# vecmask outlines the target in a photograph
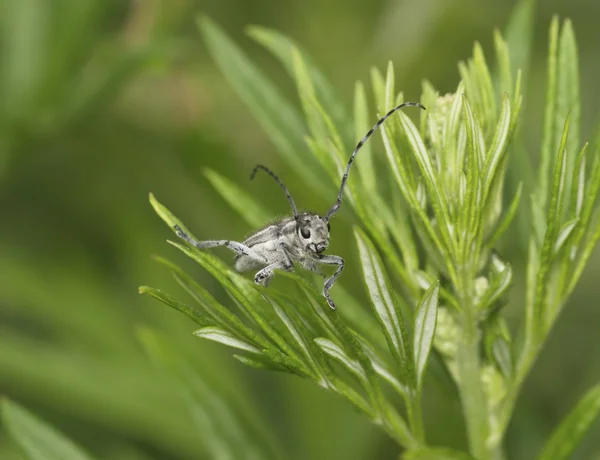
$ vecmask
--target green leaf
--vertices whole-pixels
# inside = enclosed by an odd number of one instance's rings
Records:
[[[274,451],[267,432],[263,428],[264,424],[257,410],[249,405],[247,394],[242,390],[238,389],[237,393],[239,397],[227,394],[219,387],[208,384],[197,369],[188,362],[176,348],[170,344],[167,338],[147,328],[138,328],[137,336],[147,354],[161,371],[171,379],[169,382],[171,391],[179,395],[189,412],[191,422],[195,425],[196,431],[202,434],[198,440],[208,451],[206,457],[224,459],[249,458],[272,459],[280,457]],[[260,354],[252,356],[260,359]]]
[[[269,359],[265,359],[262,355],[254,355],[250,356],[246,355],[240,355],[234,354],[233,357],[240,362],[245,365],[252,368],[262,370],[269,370],[283,372],[291,372],[288,368],[282,365],[277,364],[273,361]]]
[[[297,88],[307,122],[312,136],[309,144],[316,158],[327,171],[333,183],[337,183],[347,161],[347,155],[344,143],[340,134],[330,115],[323,106],[318,98],[316,90],[310,75],[310,71],[300,52],[294,49],[292,52]],[[355,196],[353,182],[348,183],[350,201],[354,202],[353,197]]]
[[[473,75],[479,89],[481,104],[478,108],[479,116],[483,124],[482,128],[486,134],[486,138],[489,131],[492,127],[492,123],[496,118],[496,96],[490,72],[486,62],[482,47],[477,41],[474,46],[472,62],[472,66],[474,73]]]
[[[215,189],[229,205],[233,209],[253,228],[259,228],[263,226],[273,218],[272,214],[265,210],[265,208],[245,190],[232,181],[222,176],[216,172],[208,168],[204,170],[204,175]]]
[[[572,172],[574,155],[580,148],[580,133],[581,103],[578,54],[576,41],[571,21],[567,19],[564,23],[559,39],[558,50],[558,66],[555,123],[556,128],[560,126],[568,115],[570,120],[569,135],[566,146],[567,150],[571,155],[568,170]],[[560,130],[556,129],[554,145],[558,145],[561,137]],[[566,180],[570,182],[570,177]]]
[[[509,227],[513,220],[518,210],[522,193],[524,183],[520,182],[514,197],[509,206],[508,209],[503,218],[489,238],[487,243],[488,247],[493,247],[499,239],[506,231]]]
[[[366,92],[363,84],[360,81],[355,84],[354,99],[354,133],[357,139],[361,139],[372,126],[369,126],[368,113],[369,113]],[[366,143],[361,150],[361,160],[356,166],[362,179],[363,184],[366,190],[376,193],[377,187],[376,173],[373,160],[373,150],[370,143]]]
[[[180,221],[163,205],[157,200],[151,192],[149,195],[149,200],[152,206],[155,211],[164,222],[169,226],[171,230],[175,233],[175,226],[179,226],[182,230],[193,238],[194,238],[193,234],[187,229],[184,224]]]
[[[428,359],[436,329],[439,286],[439,281],[436,282],[430,286],[416,310],[415,314],[414,337],[414,342],[413,346],[417,388],[421,387],[424,372]]]
[[[304,358],[303,362],[309,364],[319,384],[324,387],[328,385],[327,371],[324,367],[324,362],[321,351],[314,343],[314,336],[311,334],[297,314],[289,307],[286,312],[282,306],[283,302],[277,302],[272,297],[269,301],[278,316],[289,332],[291,339],[295,341],[296,349],[300,350],[301,354]]]
[[[512,119],[510,101],[508,95],[504,94],[501,110],[498,123],[495,132],[489,151],[486,156],[486,162],[484,168],[485,173],[484,186],[484,197],[487,197],[490,192],[493,182],[497,179],[500,167],[504,162],[510,137],[511,119]]]
[[[199,325],[204,326],[208,326],[210,323],[206,315],[187,305],[180,302],[168,294],[154,288],[146,286],[140,286],[137,291],[141,294],[147,294],[168,306],[183,313]]]
[[[511,67],[513,71],[513,76],[520,69],[525,80],[528,75],[528,70],[531,60],[530,59],[533,41],[535,21],[535,0],[520,0],[513,10],[505,30],[505,37],[510,51]]]
[[[4,113],[5,120],[16,121],[33,108],[33,104],[43,85],[43,79],[46,74],[43,68],[47,65],[49,38],[46,33],[51,27],[52,6],[43,0],[22,0],[3,5],[2,21],[0,29],[3,54],[2,77],[0,81],[2,85],[1,92],[3,99],[1,108]]]
[[[256,289],[253,283],[228,269],[216,258],[199,250],[176,243],[169,242],[198,263],[214,277],[236,302],[244,314],[259,327],[267,338],[285,355],[290,359],[286,363],[298,372],[307,375],[312,375],[302,359],[293,349],[282,335],[282,331],[269,313],[269,304]],[[271,348],[267,344],[264,348]],[[279,356],[281,360],[285,356]]]
[[[539,326],[543,328],[549,326],[546,322],[545,316],[546,312],[545,296],[548,286],[548,276],[550,272],[554,248],[559,230],[562,205],[565,195],[565,180],[567,172],[567,157],[566,146],[569,129],[569,119],[568,116],[564,126],[561,142],[558,149],[547,217],[546,228],[541,255],[541,259],[536,290],[536,305],[535,312]]]
[[[261,354],[260,350],[249,343],[239,339],[227,331],[217,327],[212,326],[210,327],[204,327],[195,331],[194,330],[194,335],[198,337],[216,342],[237,349],[257,354]]]
[[[246,30],[248,35],[271,52],[278,58],[290,76],[294,79],[295,73],[293,55],[296,52],[300,53],[304,61],[307,65],[311,79],[314,85],[317,98],[323,103],[323,106],[334,122],[341,129],[346,129],[349,125],[345,109],[335,94],[335,87],[328,81],[324,75],[314,64],[312,59],[305,50],[291,39],[277,31],[259,26],[249,26]],[[350,129],[343,133],[343,137],[346,141],[350,135]]]
[[[198,19],[198,25],[211,55],[229,82],[253,114],[277,149],[289,164],[316,190],[322,190],[321,183],[314,170],[301,154],[307,149],[304,140],[306,129],[301,116],[291,103],[283,97],[273,83],[252,63],[248,57],[224,32],[217,24],[204,15]]]
[[[550,28],[549,35],[549,44],[547,78],[546,103],[544,113],[544,124],[541,151],[539,175],[540,187],[538,199],[538,204],[541,209],[545,209],[548,198],[549,179],[551,159],[555,148],[554,140],[555,136],[556,99],[557,79],[557,59],[558,37],[559,25],[557,17],[553,17]]]
[[[16,403],[4,398],[1,405],[3,423],[10,435],[19,446],[29,460],[92,460],[90,456],[56,430]]]
[[[478,309],[481,311],[486,311],[492,308],[494,304],[508,289],[512,280],[512,275],[513,273],[510,264],[505,264],[504,268],[501,273],[494,278],[491,283],[480,302]]]
[[[399,113],[402,128],[406,136],[407,142],[419,168],[428,191],[438,222],[441,233],[445,241],[446,248],[454,248],[453,240],[450,235],[450,226],[447,203],[439,186],[431,158],[418,131],[408,116],[403,113]]]
[[[462,204],[462,212],[460,212],[460,226],[459,231],[464,235],[459,239],[462,243],[461,248],[462,257],[466,257],[466,253],[471,247],[471,243],[479,230],[476,218],[478,212],[482,209],[481,202],[477,203],[478,199],[481,200],[480,184],[480,176],[477,172],[481,170],[484,160],[484,138],[480,123],[475,118],[469,102],[466,96],[463,96],[463,117],[465,121],[465,125],[467,137],[467,161],[466,196]]]
[[[573,452],[597,418],[600,413],[600,385],[596,385],[587,393],[571,411],[562,423],[556,428],[538,456],[538,460],[565,460],[570,458]]]
[[[372,67],[370,73],[373,91],[374,91],[374,98],[377,109],[378,112],[385,113],[386,99],[386,83],[384,78],[380,71],[376,67]]]
[[[412,450],[405,453],[402,458],[404,460],[477,460],[469,454],[463,452],[445,448],[428,447],[423,449]]]
[[[413,356],[404,318],[401,312],[398,299],[393,291],[380,258],[370,240],[360,229],[356,229],[355,234],[363,270],[364,278],[372,301],[375,313],[385,335],[390,350],[400,366],[400,371],[404,382],[414,383],[413,376]]]
[[[501,94],[504,93],[511,93],[514,89],[513,84],[514,74],[513,76],[511,65],[509,48],[507,43],[503,38],[499,31],[495,29],[494,34],[494,43],[497,61],[497,77],[496,75],[497,85],[496,92]]]
[[[579,222],[578,218],[566,222],[562,225],[557,234],[555,244],[553,250],[553,256],[556,257],[573,232]]]
[[[219,302],[180,268],[176,265],[160,257],[153,258],[170,269],[175,279],[202,308],[206,315],[210,316],[210,321],[211,325],[215,325],[227,330],[231,333],[262,348],[268,346],[268,342],[262,337],[243,323],[237,316]],[[196,317],[200,313],[192,312],[192,316],[184,311],[191,319],[197,322]]]
[[[359,340],[365,353],[370,360],[374,371],[378,375],[390,385],[398,394],[404,398],[405,402],[408,401],[409,389],[398,380],[393,374],[388,365],[369,345],[364,339],[357,337]]]
[[[323,351],[325,353],[339,363],[351,373],[356,376],[359,380],[364,381],[366,380],[366,375],[359,362],[355,360],[350,359],[341,347],[340,347],[329,339],[321,338],[315,338],[315,342]]]

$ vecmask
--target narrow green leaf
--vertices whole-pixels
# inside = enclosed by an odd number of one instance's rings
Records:
[[[248,343],[236,337],[227,331],[217,327],[212,326],[210,327],[204,327],[195,331],[194,330],[194,335],[198,337],[216,342],[230,347],[249,352],[259,354],[261,353],[259,349]]]
[[[569,119],[568,116],[564,126],[561,142],[558,151],[555,166],[554,178],[553,180],[547,217],[546,228],[542,250],[536,290],[536,304],[535,313],[541,327],[544,327],[546,319],[545,295],[548,287],[547,278],[550,271],[552,261],[553,251],[556,241],[556,237],[559,230],[562,205],[565,193],[565,181],[567,165],[567,157],[566,146],[569,129]]]
[[[555,127],[559,127],[568,114],[570,120],[569,135],[566,146],[567,150],[571,155],[568,170],[572,172],[574,155],[580,148],[580,129],[581,107],[579,68],[577,45],[571,21],[566,19],[562,28],[558,45],[558,66],[556,104],[555,121]],[[554,145],[558,145],[561,138],[560,130],[556,129]],[[570,177],[566,179],[570,182]]]
[[[374,93],[374,98],[377,109],[377,111],[381,113],[385,113],[385,109],[386,101],[385,97],[386,93],[385,88],[385,80],[382,74],[376,67],[372,67],[370,72],[371,78],[371,82]]]
[[[571,191],[571,198],[569,207],[572,218],[577,218],[581,217],[585,195],[586,181],[587,158],[586,155],[587,148],[589,144],[586,142],[582,148],[575,162],[575,166],[573,170],[572,186]]]
[[[581,251],[573,274],[567,291],[568,295],[572,292],[584,269],[592,254],[598,240],[600,240],[600,224],[597,224],[594,230],[590,229],[589,235],[586,240],[585,244]]]
[[[578,218],[566,222],[562,225],[557,234],[556,239],[553,250],[553,256],[556,257],[562,248],[573,232],[579,222]]]
[[[138,290],[139,294],[147,294],[168,306],[183,313],[196,323],[202,326],[208,326],[210,323],[206,315],[191,307],[180,302],[168,294],[154,288],[146,286],[140,286]]]
[[[91,460],[90,456],[62,434],[16,403],[4,398],[1,402],[3,424],[8,432],[29,460]]]
[[[402,458],[404,460],[477,460],[467,453],[446,448],[427,447],[422,449],[412,450],[405,453]]]
[[[416,384],[419,389],[422,385],[423,375],[428,359],[436,329],[439,286],[439,281],[436,282],[430,286],[416,310],[415,314],[414,337],[414,341],[413,345],[416,376]]]
[[[370,360],[374,371],[378,375],[390,385],[398,394],[404,398],[406,403],[409,399],[409,389],[398,380],[390,369],[388,365],[363,338],[357,336],[365,353]]]
[[[217,24],[204,15],[198,19],[198,25],[209,51],[226,78],[253,114],[277,149],[289,164],[317,191],[322,190],[322,180],[306,160],[305,156],[298,154],[306,150],[304,139],[306,128],[301,116],[289,101],[283,97],[273,83],[252,63],[248,57],[224,32]]]
[[[511,109],[509,96],[505,93],[502,99],[502,105],[498,123],[496,127],[495,132],[489,151],[486,156],[486,160],[484,168],[484,203],[491,189],[492,184],[498,176],[499,170],[507,151],[507,147],[510,139],[511,117]]]
[[[51,39],[50,33],[51,29],[52,6],[42,0],[21,0],[2,5],[2,21],[0,29],[3,61],[0,93],[3,99],[0,109],[3,113],[3,123],[7,121],[16,121],[22,118],[29,110],[33,109],[36,97],[41,96],[40,91],[43,87],[43,79],[46,74],[45,68],[48,64],[48,50]]]
[[[505,264],[504,270],[497,276],[493,279],[480,302],[478,307],[480,311],[486,311],[491,309],[495,303],[507,290],[512,280],[512,275],[513,273],[510,264]]]
[[[367,416],[371,420],[375,420],[375,415],[372,408],[363,396],[362,396],[349,385],[342,380],[338,378],[334,378],[333,381],[334,386],[334,390],[339,394],[345,398],[352,404],[361,412]]]
[[[585,192],[581,198],[581,203],[579,197],[575,198],[575,210],[579,209],[580,224],[574,235],[572,242],[572,254],[577,256],[581,242],[589,228],[594,213],[594,209],[600,193],[600,155],[595,155],[589,178],[584,187]],[[576,179],[579,181],[584,179]],[[581,191],[578,191],[578,196]]]
[[[366,92],[363,83],[359,81],[355,84],[354,99],[354,132],[356,139],[361,139],[370,128],[368,116],[369,113]],[[375,192],[377,182],[376,177],[376,173],[373,160],[373,150],[371,144],[367,143],[361,150],[361,160],[356,166],[362,179],[363,185],[367,191]]]
[[[509,227],[513,220],[518,210],[522,193],[524,183],[520,182],[514,197],[509,206],[508,210],[505,214],[503,218],[489,238],[487,245],[490,247],[493,247],[499,239],[506,231]]]
[[[170,243],[199,264],[213,276],[238,304],[243,312],[259,327],[265,335],[281,352],[289,357],[289,364],[298,371],[307,375],[312,375],[302,360],[289,344],[276,327],[276,322],[272,321],[273,317],[268,314],[269,304],[256,289],[252,282],[233,272],[215,257],[199,250],[174,242]]]
[[[538,460],[565,460],[570,458],[573,452],[597,418],[600,413],[600,385],[597,385],[589,390],[572,410],[561,424],[556,428],[538,456]]]
[[[462,235],[461,240],[461,253],[462,257],[467,257],[467,251],[470,251],[471,243],[475,238],[479,229],[476,218],[478,209],[481,209],[481,203],[477,203],[480,192],[481,185],[479,172],[483,164],[485,152],[482,148],[484,141],[483,134],[480,123],[475,118],[469,102],[466,96],[463,96],[463,115],[467,136],[467,163],[466,196],[462,205],[462,210],[460,213],[460,226],[459,231]]]
[[[385,106],[383,107],[385,112],[391,109],[397,105],[395,101],[395,76],[393,62],[388,60],[388,64],[386,72],[385,87]]]
[[[373,245],[365,234],[361,230],[355,229],[355,236],[359,250],[365,280],[374,308],[375,313],[386,337],[390,350],[398,363],[405,382],[413,382],[413,356],[404,318],[403,319],[398,301],[391,287],[382,263]]]
[[[323,365],[324,361],[319,348],[313,345],[314,336],[308,330],[302,322],[300,318],[289,309],[286,312],[281,305],[273,299],[268,299],[277,315],[283,323],[289,332],[291,337],[295,342],[296,348],[300,350],[304,358],[303,362],[308,363],[320,385],[326,387],[328,383],[328,379]]]
[[[513,81],[514,77],[512,72],[509,49],[507,44],[498,30],[494,30],[494,41],[497,63],[497,74],[496,79],[498,83],[497,86],[497,97],[503,93],[510,93],[514,90]]]
[[[402,128],[406,136],[407,141],[411,151],[418,165],[429,193],[441,233],[444,239],[447,248],[453,248],[454,244],[450,232],[450,225],[446,202],[438,184],[431,158],[430,157],[418,131],[407,115],[403,113],[399,113]]]
[[[274,56],[278,58],[290,76],[294,79],[295,75],[293,56],[294,52],[300,53],[309,70],[311,79],[313,83],[318,100],[322,102],[325,109],[334,121],[335,125],[339,127],[343,130],[343,139],[348,141],[352,131],[346,129],[349,125],[345,108],[336,95],[335,87],[330,83],[322,72],[317,68],[312,59],[304,49],[291,39],[277,31],[259,26],[249,26],[246,30],[249,36],[269,50]]]
[[[497,338],[492,345],[492,352],[494,360],[502,373],[506,379],[510,379],[513,374],[513,365],[512,361],[511,352],[509,345],[506,341],[501,338]]]
[[[359,380],[364,381],[366,380],[366,375],[359,362],[355,360],[350,359],[341,347],[340,347],[329,339],[321,338],[315,338],[315,342],[323,351],[325,353],[343,366],[352,374],[356,376]]]
[[[172,392],[180,395],[185,406],[189,410],[191,422],[195,425],[196,431],[203,434],[198,441],[205,446],[208,458],[230,459],[247,458],[273,459],[280,457],[273,450],[273,446],[267,432],[263,428],[264,424],[256,408],[249,406],[248,397],[242,389],[238,389],[239,398],[228,394],[226,399],[221,389],[208,384],[196,368],[189,363],[169,342],[167,338],[147,328],[139,328],[137,332],[138,339],[153,362],[171,380],[169,385]],[[260,354],[251,356],[261,358]]]
[[[283,372],[291,372],[287,367],[277,364],[269,359],[266,359],[262,356],[258,355],[247,356],[234,354],[233,357],[245,365],[252,368],[262,370],[269,370]]]
[[[535,20],[535,0],[519,0],[511,15],[505,30],[505,35],[507,44],[510,51],[511,67],[515,74],[520,69],[524,77],[527,78],[533,41]]]
[[[342,139],[337,128],[330,116],[317,98],[316,90],[310,76],[309,70],[300,53],[296,50],[292,50],[295,73],[295,78],[300,99],[312,138],[308,143],[316,158],[325,169],[331,178],[331,182],[337,184],[347,161],[347,153]],[[348,200],[354,204],[354,186],[352,180],[348,184]]]
[[[233,209],[253,228],[259,228],[265,225],[273,216],[250,194],[235,183],[212,170],[208,168],[204,170],[204,175],[215,189],[229,205]]]
[[[247,341],[253,343],[262,348],[268,347],[269,343],[261,336],[247,326],[233,313],[227,308],[220,303],[207,291],[197,283],[179,267],[171,262],[158,256],[153,258],[169,268],[178,283],[202,308],[206,315],[210,316],[212,324],[227,330],[231,333],[242,338]],[[191,320],[195,320],[193,316]]]
[[[182,230],[193,238],[194,238],[193,234],[186,228],[184,224],[180,221],[163,205],[157,200],[151,192],[149,195],[149,200],[151,204],[155,211],[164,222],[170,227],[173,232],[175,232],[174,226],[178,225]]]
[[[480,91],[482,104],[479,112],[479,116],[482,121],[482,127],[487,137],[492,128],[493,123],[496,119],[496,97],[491,75],[484,56],[483,49],[477,41],[474,46],[473,57],[473,62],[474,75]]]
[[[556,98],[557,78],[557,59],[558,37],[559,25],[557,17],[553,17],[550,27],[549,34],[549,42],[547,78],[546,103],[544,113],[544,124],[540,159],[539,180],[540,186],[538,199],[540,208],[545,209],[548,198],[550,168],[551,160],[555,147],[554,141],[555,137]]]

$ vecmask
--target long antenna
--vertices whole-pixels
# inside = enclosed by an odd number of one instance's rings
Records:
[[[258,170],[261,169],[271,176],[280,186],[284,192],[289,203],[290,203],[295,220],[298,220],[298,212],[296,206],[292,197],[290,193],[285,184],[281,181],[277,175],[264,165],[257,164],[254,168],[250,176],[250,180],[253,180]]]
[[[419,103],[411,102],[406,102],[390,110],[387,114],[377,121],[377,122],[371,129],[358,143],[348,162],[345,172],[342,179],[336,202],[332,206],[326,213],[322,219],[327,222],[338,210],[341,205],[343,196],[343,191],[347,181],[350,169],[359,150],[369,138],[379,127],[389,117],[395,112],[400,109],[407,106],[415,106],[425,110],[427,109]]]

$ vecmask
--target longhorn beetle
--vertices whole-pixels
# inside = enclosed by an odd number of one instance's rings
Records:
[[[406,106],[415,106],[425,110],[425,107],[418,103],[406,102],[394,108],[381,118],[358,143],[349,160],[342,180],[336,201],[322,217],[317,214],[305,212],[299,213],[292,197],[285,184],[268,168],[259,164],[253,170],[250,177],[251,181],[259,169],[264,171],[276,181],[284,192],[291,207],[293,216],[271,224],[251,235],[241,243],[227,240],[196,241],[188,235],[176,224],[174,228],[178,236],[190,244],[200,249],[224,246],[236,253],[235,268],[240,272],[260,268],[254,279],[257,284],[267,286],[273,277],[275,269],[293,271],[295,261],[306,269],[324,275],[319,268],[320,264],[337,266],[335,273],[324,282],[323,295],[331,308],[335,311],[336,307],[328,292],[344,269],[344,261],[340,256],[323,254],[329,244],[330,230],[329,221],[341,206],[344,188],[352,165],[359,150],[374,132],[396,111]]]

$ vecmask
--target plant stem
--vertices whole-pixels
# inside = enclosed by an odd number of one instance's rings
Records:
[[[425,438],[422,415],[421,404],[421,391],[422,390],[418,389],[410,394],[408,407],[407,407],[410,426],[415,439],[421,443],[425,443]]]
[[[478,459],[487,459],[493,457],[486,444],[489,434],[489,420],[487,402],[481,378],[481,371],[479,351],[479,333],[475,309],[472,299],[473,282],[468,270],[463,270],[461,295],[462,317],[462,335],[458,340],[457,358],[458,384],[468,437],[470,453]]]

